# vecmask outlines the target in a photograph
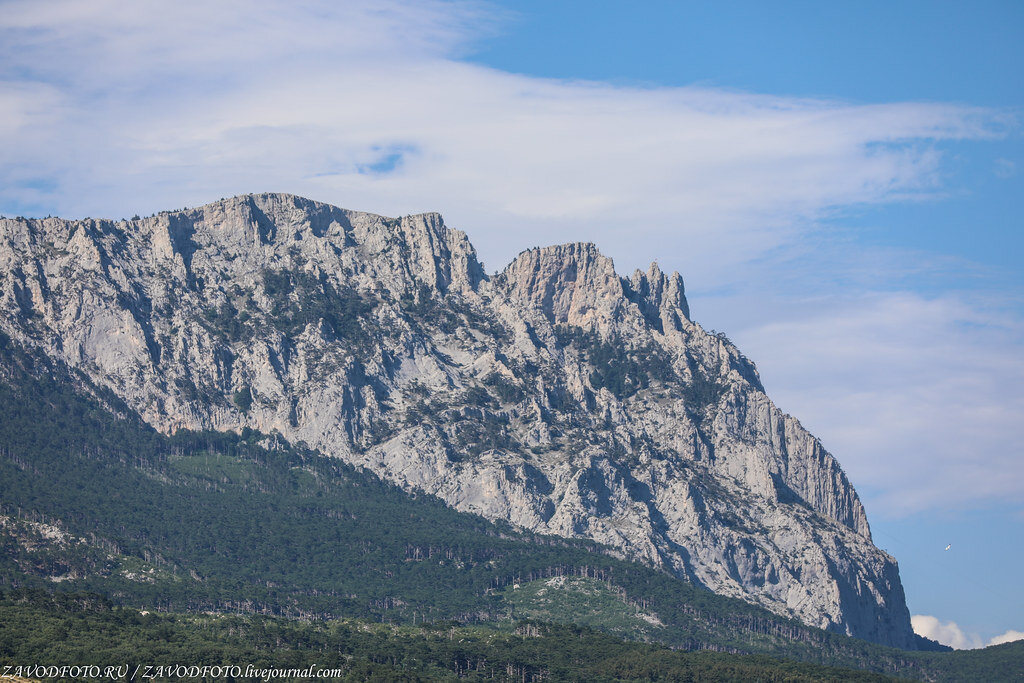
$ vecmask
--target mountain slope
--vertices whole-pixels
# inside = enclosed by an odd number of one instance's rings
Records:
[[[509,617],[590,624],[609,633],[691,649],[764,654],[821,665],[854,667],[923,680],[1021,680],[1022,642],[969,652],[919,653],[900,651],[805,627],[736,600],[721,597],[642,566],[614,560],[592,544],[523,534],[450,509],[424,496],[413,497],[339,462],[289,448],[257,434],[182,433],[172,438],[155,433],[110,394],[52,362],[25,353],[0,334],[0,494],[4,516],[0,521],[0,585],[66,590],[99,589],[134,607],[202,610],[198,615],[141,614],[131,609],[111,609],[93,596],[66,596],[19,590],[0,596],[0,664],[47,661],[107,665],[139,660],[152,664],[254,662],[280,667],[310,660],[326,666],[325,653],[349,653],[378,662],[401,663],[394,675],[420,671],[425,656],[445,670],[455,648],[489,671],[507,660],[540,672],[557,660],[588,668],[574,680],[609,671],[617,652],[635,652],[634,664],[620,670],[623,679],[644,678],[699,664],[711,680],[730,678],[855,680],[859,674],[760,658],[681,654],[540,624],[521,624],[513,636]],[[357,617],[406,623],[400,628],[349,620],[333,623],[209,615],[209,611]],[[483,628],[460,628],[435,620],[453,617],[493,620]],[[578,659],[579,647],[596,648],[611,660]],[[524,660],[524,647],[540,648]]]
[[[436,495],[454,507],[544,533],[589,538],[723,594],[744,599],[816,626],[899,647],[915,646],[895,561],[872,544],[864,509],[837,462],[794,419],[780,412],[765,395],[754,367],[730,342],[690,321],[681,279],[652,268],[623,279],[592,244],[529,249],[495,277],[486,277],[465,234],[446,228],[436,213],[393,219],[339,209],[288,195],[253,195],[133,221],[0,220],[0,325],[14,340],[69,364],[111,390],[159,430],[195,429],[273,431],[413,489]]]
[[[737,599],[725,598],[646,566],[617,559],[595,543],[514,531],[507,525],[453,510],[431,496],[413,495],[334,459],[285,445],[275,436],[180,432],[171,438],[155,432],[110,393],[60,364],[21,349],[0,334],[0,556],[0,586],[16,588],[24,598],[57,591],[100,591],[120,604],[148,610],[282,615],[307,620],[350,618],[393,623],[448,623],[452,618],[503,630],[531,614],[549,621],[589,624],[606,632],[683,649],[769,655],[807,662],[911,675],[932,673],[914,654],[808,627]],[[633,629],[638,612],[652,621],[650,630]],[[581,595],[572,589],[581,582],[599,588]],[[549,593],[542,601],[532,587],[540,582]]]

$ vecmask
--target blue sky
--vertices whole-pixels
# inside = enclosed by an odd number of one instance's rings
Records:
[[[394,215],[435,209],[469,235],[492,271],[525,247],[571,240],[594,240],[624,272],[656,260],[684,275],[695,320],[727,333],[758,365],[772,399],[817,434],[843,464],[865,501],[878,544],[899,558],[910,607],[925,632],[962,646],[980,645],[1007,631],[1024,631],[1024,594],[1015,571],[1024,561],[1024,321],[1021,204],[1024,193],[1024,4],[1016,2],[458,2],[397,0],[168,2],[3,0],[0,16],[0,214],[120,217],[190,206],[245,192],[289,191],[350,208]]]

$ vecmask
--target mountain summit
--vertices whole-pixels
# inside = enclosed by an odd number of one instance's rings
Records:
[[[723,336],[710,333],[691,320],[681,277],[652,267],[623,278],[593,244],[577,243],[526,250],[497,275],[487,276],[465,234],[446,227],[438,213],[392,218],[341,209],[290,195],[261,193],[132,221],[0,219],[0,330],[19,342],[67,363],[113,391],[157,429],[262,430],[362,466],[407,488],[436,495],[454,507],[544,533],[590,538],[715,592],[747,600],[812,625],[889,645],[912,649],[915,642],[895,560],[873,545],[862,504],[836,460],[793,418],[780,412],[765,394],[754,365]]]

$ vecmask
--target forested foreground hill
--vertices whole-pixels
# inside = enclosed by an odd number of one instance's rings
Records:
[[[691,681],[886,681],[895,679],[879,674],[756,656],[706,652],[682,653],[660,646],[623,641],[586,629],[524,621],[507,629],[439,623],[402,627],[346,619],[328,623],[283,620],[263,617],[155,614],[114,607],[93,595],[20,592],[4,596],[0,603],[0,651],[14,668],[34,662],[73,662],[100,667],[140,666],[142,671],[159,679],[175,679],[182,662],[194,667],[212,667],[238,666],[235,677],[249,670],[333,670],[341,673],[334,680],[425,681],[461,680],[570,681],[680,680]],[[274,680],[303,680],[285,675]]]
[[[646,676],[644,666],[723,666],[720,678],[747,679],[745,667],[768,666],[763,659],[698,658],[674,660],[667,650],[648,650],[574,627],[541,626],[531,639],[509,631],[524,617],[583,619],[589,608],[614,599],[618,612],[635,618],[588,621],[594,627],[631,639],[645,639],[681,649],[770,656],[815,664],[852,667],[906,677],[936,679],[962,665],[986,680],[1013,680],[1024,668],[1024,647],[1004,646],[977,653],[904,652],[810,628],[737,600],[724,598],[651,568],[619,560],[597,544],[525,533],[453,510],[431,496],[412,496],[370,474],[261,434],[181,433],[173,438],[156,433],[114,396],[53,361],[29,354],[0,335],[0,544],[0,581],[5,591],[34,590],[40,593],[8,593],[3,620],[2,663],[56,652],[57,640],[82,644],[60,652],[82,661],[112,647],[89,642],[95,636],[142,655],[155,653],[153,628],[174,643],[211,643],[213,660],[224,662],[239,653],[276,661],[314,661],[325,649],[352,655],[353,666],[388,664],[411,677],[468,673],[451,656],[454,641],[477,642],[467,661],[500,661],[502,648],[525,652],[516,666],[568,663],[564,678],[592,679],[585,667],[572,670],[574,646],[614,653],[623,679]],[[530,582],[551,577],[582,577],[601,589],[570,594],[580,610],[543,611],[552,595],[530,597]],[[96,591],[129,610],[112,609],[103,602],[69,612],[54,592]],[[269,628],[295,637],[279,653],[259,650],[260,634]],[[138,610],[245,615],[236,617],[160,616],[139,620]],[[391,660],[359,659],[371,640],[394,654]],[[370,639],[354,650],[338,649],[331,638]],[[438,636],[438,622],[464,622],[446,639]],[[823,672],[775,662],[782,669],[817,677]],[[33,639],[22,638],[31,622],[41,625]],[[649,628],[630,628],[638,615]]]
[[[138,668],[153,680],[177,679],[192,666],[193,680],[229,680],[249,671],[334,670],[335,680],[368,681],[510,680],[515,681],[765,681],[885,681],[897,679],[881,674],[770,657],[705,651],[679,652],[660,645],[621,640],[584,627],[521,621],[514,624],[466,626],[451,622],[434,622],[415,626],[372,623],[364,620],[304,621],[260,616],[152,613],[116,606],[96,595],[22,590],[0,595],[0,664],[12,672],[39,674],[30,667],[41,662],[59,665]],[[930,681],[1021,681],[1022,643],[1012,643],[983,651],[916,654],[928,662]],[[304,680],[284,674],[274,680]]]

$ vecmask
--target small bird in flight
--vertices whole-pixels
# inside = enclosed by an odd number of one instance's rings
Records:
[[[950,550],[951,546],[951,544],[947,544],[947,545],[944,550],[946,551]]]

